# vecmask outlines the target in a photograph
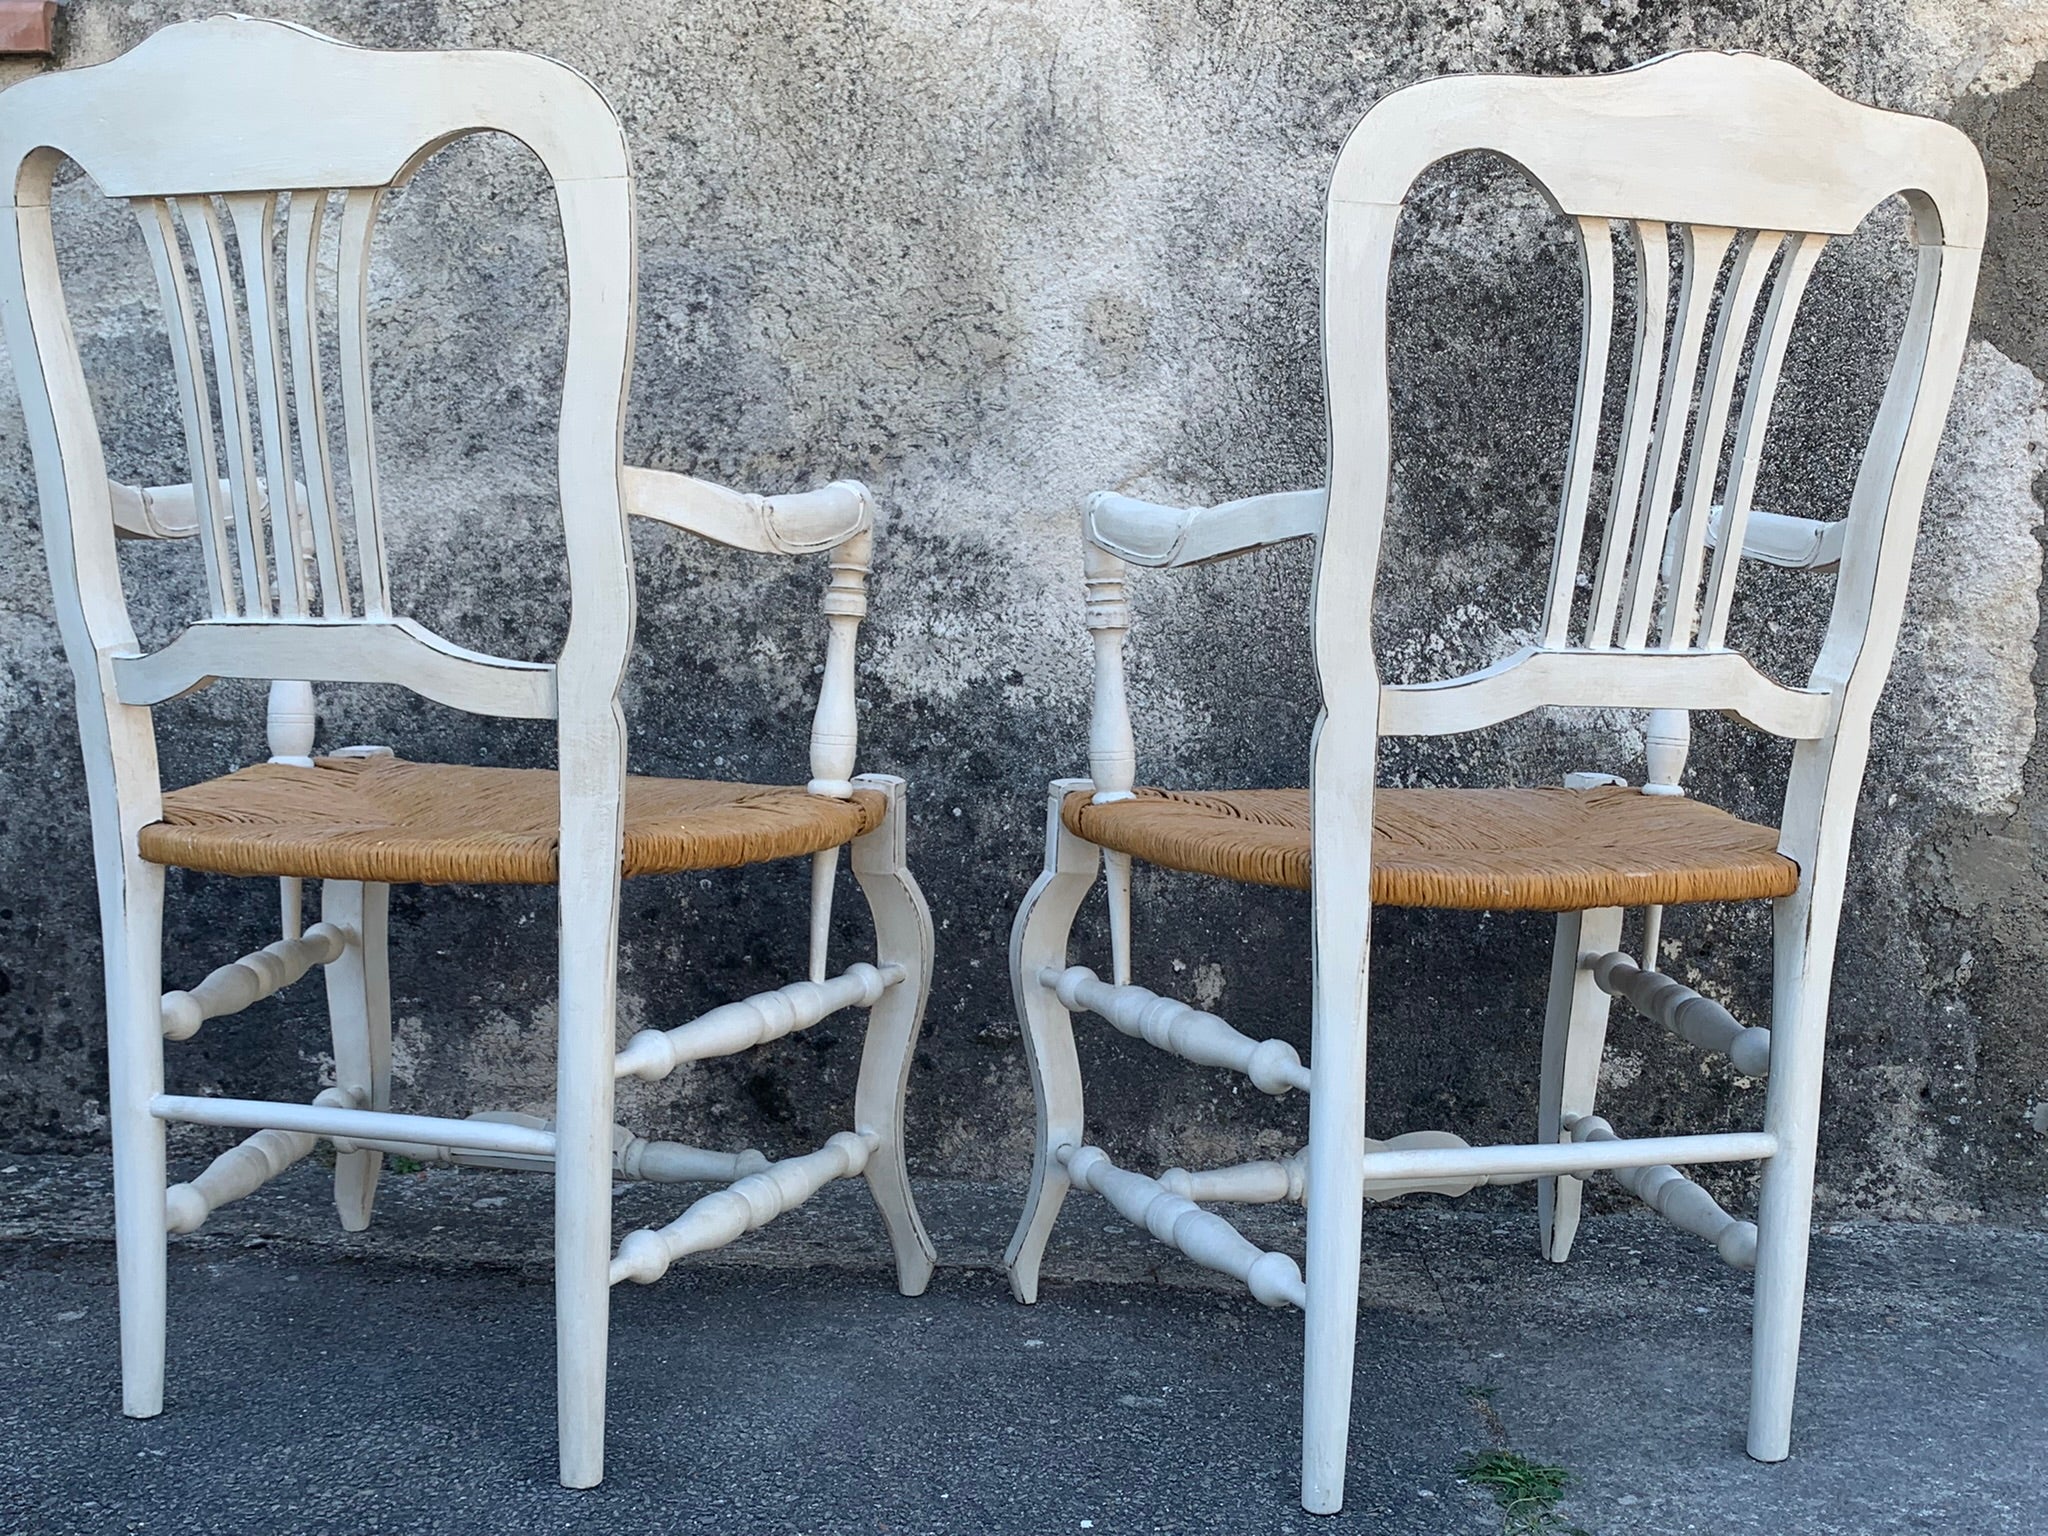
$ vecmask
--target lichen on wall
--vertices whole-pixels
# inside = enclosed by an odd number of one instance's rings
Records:
[[[2040,379],[1983,341],[1969,352],[1953,410],[1944,470],[1927,497],[1915,567],[1915,600],[1904,646],[1920,663],[1914,699],[1922,714],[1920,775],[1930,793],[1971,814],[2011,814],[2018,810],[2035,731],[2035,638],[2041,622],[2040,509],[2033,484],[2048,467],[2048,396]]]

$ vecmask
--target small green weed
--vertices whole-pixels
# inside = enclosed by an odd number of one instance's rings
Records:
[[[1489,1490],[1501,1510],[1503,1536],[1589,1536],[1580,1528],[1566,1524],[1556,1510],[1572,1477],[1567,1469],[1535,1462],[1515,1451],[1490,1450],[1471,1454],[1459,1465],[1459,1473],[1466,1481]]]

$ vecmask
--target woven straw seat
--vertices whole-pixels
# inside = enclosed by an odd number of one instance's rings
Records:
[[[1375,797],[1373,900],[1382,905],[1489,910],[1573,911],[1600,907],[1767,898],[1791,894],[1799,868],[1777,851],[1779,833],[1691,799],[1609,786],[1592,789],[1381,789]],[[1066,827],[1091,842],[1174,869],[1287,888],[1309,888],[1310,832],[1308,792],[1298,789],[1185,792],[1139,789],[1131,800],[1095,804],[1086,792],[1071,793],[1061,805]]]
[[[558,869],[559,789],[554,771],[414,763],[386,757],[316,759],[312,768],[266,763],[164,795],[164,818],[140,832],[140,853],[151,862],[225,874],[400,883],[554,883]],[[838,846],[877,827],[886,809],[883,794],[859,789],[849,801],[812,796],[802,788],[630,776],[626,782],[623,874],[631,876],[739,866],[802,855]]]

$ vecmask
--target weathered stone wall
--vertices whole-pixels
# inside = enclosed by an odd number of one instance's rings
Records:
[[[2048,1037],[2038,1030],[2048,771],[2035,747],[2048,270],[2048,20],[2019,0],[1693,4],[997,4],[379,3],[273,4],[267,9],[366,44],[533,48],[573,62],[616,103],[637,156],[643,272],[629,458],[772,491],[853,473],[878,489],[886,520],[863,659],[864,764],[914,781],[913,854],[939,920],[939,976],[912,1085],[913,1165],[926,1172],[998,1177],[1022,1171],[1032,1114],[1003,965],[1008,921],[1036,863],[1045,778],[1082,768],[1087,651],[1080,623],[1076,501],[1097,485],[1201,501],[1317,482],[1324,448],[1316,317],[1321,189],[1346,131],[1380,94],[1441,71],[1600,71],[1693,45],[1753,48],[1791,60],[1852,97],[1954,119],[1986,149],[1995,205],[1977,329],[1929,504],[1909,633],[1880,720],[1842,940],[1821,1175],[1830,1212],[2044,1220]],[[534,166],[506,144],[471,142],[437,157],[389,211],[375,275],[383,475],[400,524],[393,572],[421,619],[484,648],[544,656],[561,633],[560,554],[549,499],[563,313],[554,218]],[[1417,677],[1497,654],[1533,613],[1575,367],[1577,283],[1561,226],[1503,166],[1472,163],[1430,177],[1398,257],[1399,505],[1380,620],[1392,673]],[[0,881],[0,1143],[84,1148],[104,1137],[102,1011],[84,793],[19,422],[0,407]],[[640,771],[801,778],[822,563],[770,563],[640,532],[641,643],[627,698]],[[1132,659],[1144,776],[1173,785],[1298,783],[1316,696],[1306,650],[1307,553],[1293,548],[1177,577],[1139,575]],[[1529,1132],[1549,923],[1534,917],[1386,912],[1377,930],[1373,1122],[1383,1132],[1439,1123],[1484,1140]],[[552,926],[545,892],[433,889],[394,897],[399,1095],[429,1110],[545,1105],[551,1057]],[[1905,286],[1894,207],[1826,257],[1790,363],[1761,502],[1817,516],[1840,512],[1899,321]],[[626,902],[621,1027],[662,1024],[801,963],[801,871],[636,883]],[[1307,934],[1299,898],[1146,873],[1139,876],[1138,971],[1261,1032],[1305,1038]],[[77,183],[60,197],[75,308],[118,476],[182,478],[165,343],[132,221]],[[793,1149],[843,1123],[859,1029],[839,1023],[631,1096],[638,1120],[680,1136]],[[1300,1111],[1088,1029],[1093,1119],[1105,1143],[1144,1162],[1218,1161],[1292,1145]],[[1568,767],[1640,773],[1638,719],[1540,720],[1391,756],[1402,782],[1552,782]],[[1762,1092],[1644,1027],[1617,1023],[1606,1103],[1631,1131],[1753,1124]],[[273,1002],[174,1051],[173,1081],[192,1089],[306,1095],[326,1049],[318,1010],[305,995]],[[384,740],[417,757],[545,763],[544,731],[468,720],[403,697],[333,693],[323,741]],[[275,900],[252,885],[174,874],[167,975],[183,979],[264,938]],[[1768,999],[1766,915],[1698,909],[1670,916],[1671,967],[1759,1014]],[[226,684],[161,712],[167,778],[187,782],[262,754],[261,697]],[[1744,637],[1787,673],[1813,654],[1828,581],[1766,571],[1744,593]],[[1711,720],[1693,754],[1698,792],[1746,814],[1771,816],[1787,753]],[[159,637],[195,611],[196,565],[186,549],[125,549],[140,624]],[[62,63],[105,59],[193,7],[75,0]],[[865,930],[848,899],[843,954]]]

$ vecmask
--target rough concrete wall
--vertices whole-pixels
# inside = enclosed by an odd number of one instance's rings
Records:
[[[1317,482],[1324,450],[1316,317],[1321,190],[1344,134],[1387,89],[1448,70],[1607,70],[1693,44],[1753,48],[1792,60],[1851,97],[1955,119],[1987,150],[1996,202],[1977,331],[1931,496],[1909,632],[1880,719],[1843,934],[1821,1171],[1828,1210],[2043,1221],[2048,1042],[2036,1028],[2048,770],[2035,746],[2047,316],[2048,22],[2025,3],[1581,5],[881,4],[271,4],[270,10],[367,44],[534,48],[584,69],[619,107],[638,161],[643,269],[629,459],[774,491],[852,473],[876,486],[887,517],[863,655],[864,765],[913,779],[914,857],[939,921],[939,977],[912,1085],[913,1164],[929,1174],[1016,1175],[1026,1164],[1031,1103],[1003,974],[1008,920],[1035,866],[1045,778],[1082,767],[1086,687],[1075,503],[1098,485],[1199,501]],[[434,160],[387,216],[376,275],[384,476],[402,527],[392,564],[421,619],[488,648],[544,656],[561,631],[550,434],[562,336],[557,234],[535,169],[506,145],[471,143]],[[1492,656],[1531,618],[1575,363],[1577,286],[1563,232],[1512,173],[1479,163],[1431,176],[1397,263],[1398,511],[1381,619],[1391,673],[1421,676]],[[0,1141],[83,1147],[104,1136],[102,1010],[83,788],[18,418],[0,408],[0,637],[8,750],[0,756]],[[641,653],[627,698],[639,771],[801,778],[820,564],[771,564],[641,532]],[[1177,577],[1139,576],[1132,660],[1145,777],[1187,786],[1299,782],[1315,696],[1305,645],[1307,554],[1295,548]],[[1495,1140],[1529,1132],[1549,923],[1533,917],[1385,912],[1377,928],[1373,1122],[1382,1133],[1432,1124]],[[413,889],[394,898],[400,1098],[424,1109],[545,1105],[551,1049],[551,921],[542,892]],[[1819,515],[1840,512],[1904,299],[1895,208],[1826,257],[1789,368],[1762,503]],[[621,1027],[662,1024],[801,964],[802,873],[779,869],[635,884],[627,900]],[[1149,872],[1139,879],[1139,972],[1262,1032],[1305,1038],[1307,936],[1300,899]],[[131,224],[77,185],[61,197],[74,300],[118,475],[155,481],[183,474],[158,316]],[[690,1069],[627,1102],[642,1123],[683,1137],[792,1150],[844,1123],[860,1031],[837,1022],[733,1062]],[[1088,1028],[1092,1120],[1106,1145],[1149,1163],[1222,1161],[1294,1145],[1301,1112]],[[1639,721],[1619,716],[1519,725],[1391,755],[1397,782],[1544,782],[1578,766],[1639,774]],[[1606,1103],[1630,1131],[1754,1124],[1762,1091],[1641,1026],[1617,1024]],[[173,1081],[194,1089],[306,1095],[326,1047],[305,997],[277,1000],[174,1051]],[[323,741],[385,740],[416,756],[545,763],[544,732],[472,721],[400,697],[330,696]],[[1758,1015],[1767,1002],[1768,919],[1760,910],[1674,912],[1668,964]],[[167,976],[184,979],[264,938],[272,897],[243,883],[173,875]],[[261,755],[261,698],[226,685],[162,712],[166,778],[185,782]],[[1813,655],[1828,582],[1759,572],[1743,596],[1743,638],[1787,674]],[[1698,730],[1695,788],[1741,813],[1771,815],[1787,754],[1714,720]],[[63,63],[102,60],[192,7],[75,0]],[[188,551],[125,550],[142,626],[159,636],[195,609]],[[846,902],[843,955],[865,931]]]

